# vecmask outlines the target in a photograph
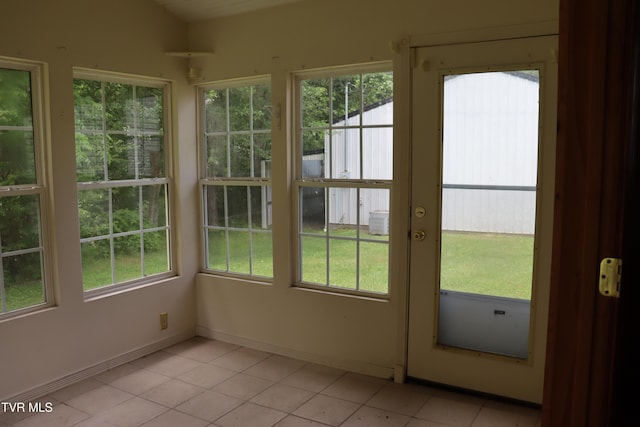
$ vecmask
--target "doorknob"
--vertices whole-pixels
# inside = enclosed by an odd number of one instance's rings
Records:
[[[412,233],[413,235],[413,239],[415,240],[422,241],[425,239],[426,235],[425,231],[423,230],[417,230]]]

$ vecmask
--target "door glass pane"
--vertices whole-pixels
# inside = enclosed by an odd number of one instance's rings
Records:
[[[529,317],[533,273],[537,175],[538,163],[538,124],[540,83],[538,70],[524,70],[445,75],[443,79],[443,117],[440,294],[438,340],[440,344],[526,358],[528,351]]]

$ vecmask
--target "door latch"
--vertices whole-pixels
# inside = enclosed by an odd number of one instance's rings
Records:
[[[600,264],[600,269],[599,290],[602,295],[606,296],[620,298],[620,285],[621,277],[622,259],[612,258],[604,258]]]

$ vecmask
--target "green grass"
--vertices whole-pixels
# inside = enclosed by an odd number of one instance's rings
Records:
[[[534,240],[533,236],[500,234],[476,233],[445,232],[442,237],[441,282],[441,289],[525,299],[530,299],[531,295]]]
[[[533,236],[475,233],[444,232],[442,239],[441,289],[525,299],[529,299],[531,295],[533,253]],[[387,293],[388,263],[388,236],[374,236],[361,229],[360,237],[381,242],[360,242],[360,275],[357,281],[357,241],[343,239],[356,236],[356,230],[349,228],[330,229],[329,250],[330,267],[327,279],[327,242],[321,230],[308,230],[315,235],[302,237],[302,278],[305,282],[329,285],[335,287],[383,293]],[[43,290],[40,281],[20,284],[7,285],[5,290],[7,311],[26,307],[43,302]],[[256,276],[272,277],[272,256],[271,233],[254,233],[252,244],[251,270]],[[235,232],[230,240],[229,261],[229,272],[245,274],[250,272],[249,237],[247,233]],[[111,284],[111,267],[104,259],[85,257],[83,261],[83,273],[84,289],[89,290]],[[209,236],[210,252],[209,267],[227,272],[227,255],[223,232],[212,231]],[[116,258],[116,280],[121,281],[141,277],[140,255]],[[145,253],[145,267],[147,275],[167,271],[166,250]]]

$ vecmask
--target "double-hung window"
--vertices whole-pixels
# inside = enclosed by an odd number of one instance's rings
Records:
[[[166,82],[151,80],[132,80],[114,75],[77,71],[74,80],[76,143],[76,166],[82,261],[83,284],[85,291],[120,285],[138,284],[172,275],[170,203],[169,198],[170,189],[169,158],[170,148],[168,126],[169,86]]]
[[[46,207],[47,192],[44,168],[44,143],[42,65],[0,59],[0,318],[36,309],[51,304],[51,281],[47,275],[46,226],[47,222]]]
[[[296,173],[297,221],[298,285],[361,294],[388,295],[389,269],[389,223],[393,170],[393,77],[391,72],[375,70],[359,71],[347,74],[300,74],[297,80],[298,113],[297,118]]]
[[[231,85],[209,86],[201,88],[199,97],[201,117],[201,183],[203,207],[204,270],[210,272],[265,279],[271,279],[273,274],[272,235],[271,136],[271,93],[269,81],[259,80]]]

